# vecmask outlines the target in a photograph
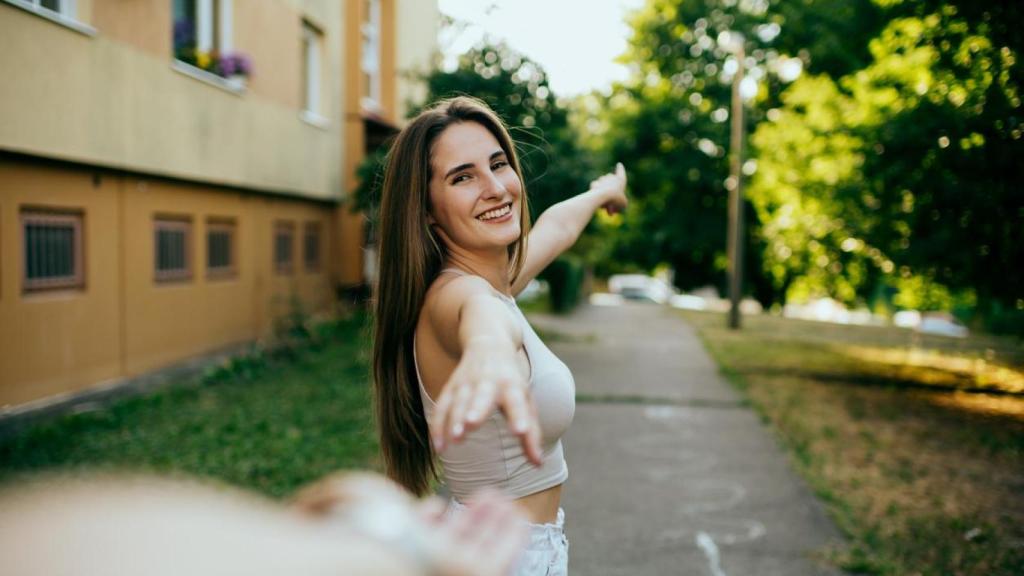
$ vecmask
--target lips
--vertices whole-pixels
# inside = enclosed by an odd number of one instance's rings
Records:
[[[485,221],[497,219],[507,215],[511,212],[512,205],[511,201],[499,207],[487,211],[481,214],[476,217],[478,220]]]

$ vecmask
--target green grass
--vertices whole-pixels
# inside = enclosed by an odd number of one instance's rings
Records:
[[[808,480],[850,542],[845,548],[828,552],[833,561],[850,572],[886,575],[1016,575],[1024,572],[1024,392],[1021,387],[1024,353],[1019,342],[983,336],[960,339],[921,336],[897,328],[841,326],[763,316],[745,318],[743,331],[727,331],[723,314],[685,313],[726,375],[743,392],[787,448],[798,471]]]
[[[215,479],[277,497],[288,495],[298,487],[337,469],[380,469],[378,446],[372,420],[364,317],[359,316],[324,326],[315,334],[277,352],[249,356],[148,395],[121,400],[101,408],[40,423],[14,437],[0,440],[0,482],[45,471],[124,470],[184,474]]]

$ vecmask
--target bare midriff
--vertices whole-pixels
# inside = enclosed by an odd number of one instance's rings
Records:
[[[544,490],[515,500],[515,502],[523,508],[530,522],[535,524],[554,523],[557,519],[557,515],[560,504],[560,499],[562,484]]]

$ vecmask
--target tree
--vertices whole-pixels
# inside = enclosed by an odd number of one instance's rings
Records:
[[[604,120],[605,148],[610,156],[623,161],[631,168],[631,189],[636,199],[625,220],[615,251],[618,262],[633,262],[647,269],[663,263],[676,269],[676,284],[682,288],[724,283],[726,213],[731,82],[738,65],[735,58],[717,43],[718,34],[726,30],[744,33],[749,47],[748,75],[765,80],[760,99],[776,89],[780,81],[767,73],[782,63],[784,55],[771,47],[779,26],[768,11],[768,2],[650,0],[629,19],[633,32],[622,60],[633,68],[632,79],[614,88],[601,114]],[[757,221],[753,222],[746,237],[748,287],[765,303],[775,299],[774,286],[761,271]],[[759,121],[763,113],[755,107],[745,119],[749,126]]]
[[[832,284],[846,284],[842,299],[851,300],[873,293],[882,275],[887,283],[924,295],[946,293],[945,299],[903,296],[928,307],[949,307],[957,293],[967,300],[978,300],[985,312],[994,306],[1024,308],[1024,275],[1016,270],[1024,256],[1024,202],[1020,108],[1021,66],[1017,60],[1022,36],[1008,12],[1022,12],[998,2],[975,2],[964,17],[956,4],[890,2],[887,25],[869,45],[872,61],[863,69],[834,79],[826,75],[801,78],[784,96],[773,122],[762,124],[753,139],[761,164],[750,190],[772,247],[765,257],[776,283],[816,275],[807,262],[816,262],[834,274]]]

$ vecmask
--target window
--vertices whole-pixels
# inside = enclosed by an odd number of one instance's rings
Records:
[[[317,222],[307,222],[305,226],[304,235],[304,258],[305,270],[308,272],[318,272],[320,269],[321,255],[321,225]]]
[[[233,21],[231,0],[173,0],[173,43],[175,59],[220,76],[231,76],[235,74],[247,75],[249,66],[247,58],[238,54],[232,54]]]
[[[58,16],[67,19],[74,19],[77,13],[76,0],[15,0],[14,4],[18,4],[27,9],[46,15]]]
[[[28,291],[55,289],[82,288],[84,284],[82,240],[83,216],[79,214],[68,214],[50,213],[43,211],[24,211],[22,215],[24,254],[24,267],[23,290]]]
[[[310,114],[316,116],[322,116],[321,103],[321,65],[322,33],[307,22],[303,22],[302,53],[303,95],[304,110]]]
[[[160,281],[172,281],[187,280],[191,278],[191,222],[184,218],[158,217],[155,221],[155,280]]]
[[[275,270],[280,274],[291,274],[294,269],[294,224],[290,222],[277,222],[275,225],[274,248],[274,260]]]
[[[78,21],[78,0],[0,0],[6,3],[86,35],[95,36],[97,31],[88,24]],[[86,11],[88,14],[88,4]]]
[[[362,57],[361,66],[363,78],[363,106],[372,109],[379,109],[381,100],[381,81],[380,62],[381,44],[380,40],[381,32],[381,5],[380,0],[364,0],[364,15],[365,19],[361,26],[362,38]]]
[[[57,0],[36,0],[34,3],[44,8],[63,15],[70,10],[72,2]]]
[[[207,276],[213,278],[223,278],[236,276],[235,260],[235,221],[228,219],[212,219],[207,222]]]

